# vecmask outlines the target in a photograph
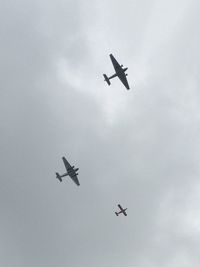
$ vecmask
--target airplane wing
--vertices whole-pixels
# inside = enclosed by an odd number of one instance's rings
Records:
[[[118,74],[118,76],[121,81],[128,90],[130,89],[128,82],[126,78],[126,74],[123,72],[122,72]]]
[[[116,72],[117,73],[121,68],[122,70],[122,68],[118,62],[117,61],[111,53],[110,56],[110,57],[114,68]]]
[[[110,56],[110,57],[116,73],[119,78],[124,85],[128,90],[130,89],[126,76],[125,72],[124,72],[122,67],[117,61],[111,53]]]
[[[127,214],[125,210],[124,209],[123,213],[126,217],[127,215]]]
[[[77,176],[75,172],[74,174],[69,174],[70,177],[78,187],[80,184]]]
[[[68,161],[67,161],[65,157],[62,157],[66,170],[70,168],[71,168],[71,166]]]
[[[122,212],[123,210],[123,209],[119,203],[118,205],[119,208]]]

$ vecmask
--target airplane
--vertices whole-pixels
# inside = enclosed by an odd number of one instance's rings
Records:
[[[127,216],[126,209],[127,211],[127,208],[123,209],[119,203],[118,206],[120,210],[119,212],[115,212],[115,213],[117,216],[122,213],[125,215],[123,216]]]
[[[77,170],[78,172],[79,168],[75,168],[75,166],[71,166],[68,161],[67,161],[65,157],[62,157],[62,159],[63,161],[67,172],[62,175],[60,175],[60,174],[56,172],[56,177],[61,183],[62,181],[62,177],[69,176],[70,176],[70,177],[78,187],[80,185],[79,181],[77,177],[78,175]]]
[[[110,56],[113,66],[115,70],[115,74],[109,77],[108,78],[106,74],[103,74],[104,78],[104,82],[105,80],[109,86],[111,84],[110,79],[111,79],[118,76],[118,77],[124,85],[128,91],[130,89],[129,86],[126,76],[129,75],[125,73],[128,68],[123,68],[123,65],[120,65],[111,53]]]

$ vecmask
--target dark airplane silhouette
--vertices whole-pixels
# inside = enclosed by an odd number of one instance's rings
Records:
[[[118,206],[120,210],[119,212],[115,212],[115,213],[117,216],[122,213],[123,214],[126,216],[127,216],[126,209],[127,211],[127,208],[123,209],[119,203]]]
[[[62,181],[62,177],[69,176],[70,176],[70,177],[78,187],[80,185],[79,181],[77,177],[78,175],[77,170],[78,172],[79,168],[75,168],[75,167],[70,165],[68,161],[67,161],[65,157],[62,157],[62,159],[64,163],[65,167],[67,171],[68,172],[62,175],[58,175],[60,174],[56,172],[56,177],[61,183]]]
[[[129,86],[126,76],[129,75],[125,73],[128,68],[123,68],[123,65],[120,65],[111,53],[110,56],[110,57],[114,68],[116,73],[113,75],[109,77],[108,78],[106,74],[103,74],[104,78],[104,79],[107,83],[109,85],[111,84],[110,79],[111,79],[118,76],[118,77],[127,89],[128,90],[130,89]]]

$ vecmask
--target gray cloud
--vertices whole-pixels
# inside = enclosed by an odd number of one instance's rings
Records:
[[[166,3],[162,1],[127,1],[126,3],[110,1],[88,1],[84,4],[79,1],[48,1],[28,3],[21,1],[1,4],[1,31],[2,41],[0,46],[1,62],[1,137],[0,141],[1,153],[1,189],[0,193],[1,223],[0,261],[2,266],[42,266],[138,266],[199,266],[198,244],[199,226],[198,198],[199,188],[198,176],[199,142],[199,96],[198,89],[199,79],[197,75],[199,67],[198,1],[181,1]],[[109,88],[103,83],[102,72],[110,73],[113,71],[108,55],[112,51],[119,61],[129,67],[129,80],[133,90],[127,92],[116,79]],[[63,154],[80,169],[80,188],[75,187],[73,183],[67,179],[61,184],[56,181],[54,173],[63,171],[64,167],[61,161]],[[129,210],[127,218],[115,217],[114,211],[119,202]]]

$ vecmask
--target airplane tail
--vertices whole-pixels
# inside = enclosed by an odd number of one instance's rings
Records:
[[[111,84],[109,79],[106,74],[103,74],[104,78],[104,82],[105,80],[109,86]]]
[[[118,216],[118,214],[119,213],[115,212],[116,216]]]
[[[60,174],[56,172],[56,177],[61,183],[62,181],[62,179],[60,175],[58,175]]]

